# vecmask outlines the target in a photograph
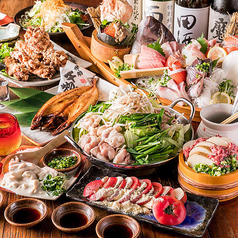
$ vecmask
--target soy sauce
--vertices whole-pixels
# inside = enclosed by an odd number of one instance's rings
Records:
[[[87,224],[88,220],[87,216],[79,212],[69,212],[71,213],[67,213],[60,218],[60,224],[62,227],[69,228],[75,228],[83,226]]]
[[[113,224],[106,227],[103,233],[103,237],[106,238],[131,238],[133,236],[133,232],[132,231],[128,226],[121,224]]]
[[[41,214],[37,209],[33,208],[23,208],[18,210],[13,215],[13,220],[15,223],[19,223],[23,224],[33,222],[41,218]]]

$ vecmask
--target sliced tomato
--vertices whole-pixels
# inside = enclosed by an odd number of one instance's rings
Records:
[[[156,182],[152,182],[152,186],[154,187],[154,197],[157,198],[159,197],[162,192],[162,185],[160,183]]]
[[[113,194],[113,190],[111,189],[107,190],[109,189],[106,189],[102,188],[97,191],[97,192],[92,194],[88,197],[90,200],[97,201],[99,200],[102,201],[106,198],[112,195]]]
[[[173,188],[169,186],[163,186],[162,189],[162,194],[161,192],[160,196],[174,196],[173,193]]]
[[[177,188],[173,190],[174,197],[180,201],[184,204],[187,200],[187,195],[181,188]]]
[[[141,185],[139,179],[135,177],[130,177],[133,181],[133,183],[130,188],[131,189],[135,190],[135,189]]]
[[[141,198],[135,203],[141,206],[146,204],[147,203],[152,199],[154,191],[154,187],[152,187],[150,191],[146,194],[146,197],[142,198]]]
[[[96,180],[92,181],[85,186],[83,194],[84,197],[88,197],[92,194],[97,192],[99,188],[101,188],[103,185],[104,184],[101,179],[100,180]]]
[[[114,187],[115,186],[117,182],[117,178],[115,177],[109,177],[109,178],[106,183],[105,183],[103,187],[105,188]]]
[[[182,202],[173,197],[168,196],[164,196],[156,201],[153,206],[153,213],[158,222],[165,225],[177,225],[182,223],[186,217],[186,211],[185,207]]]
[[[123,189],[124,188],[126,184],[126,180],[124,178],[123,180],[118,188],[121,189]]]

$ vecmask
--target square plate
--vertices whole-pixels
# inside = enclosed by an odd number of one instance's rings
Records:
[[[185,205],[187,213],[187,215],[184,222],[179,225],[175,226],[169,226],[158,223],[152,213],[148,215],[141,214],[135,215],[116,210],[113,210],[105,206],[99,205],[94,203],[83,197],[83,191],[85,186],[91,181],[107,176],[112,177],[119,176],[126,177],[126,175],[120,174],[112,171],[106,168],[100,168],[92,166],[84,176],[66,193],[66,196],[70,198],[78,201],[82,201],[88,204],[104,209],[108,211],[113,212],[129,215],[140,221],[148,222],[158,227],[185,235],[193,237],[202,237],[210,222],[218,206],[219,200],[210,198],[187,193],[188,199]]]

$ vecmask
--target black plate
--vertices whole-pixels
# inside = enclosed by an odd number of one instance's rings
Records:
[[[209,198],[187,193],[188,199],[185,205],[187,211],[187,215],[184,222],[182,224],[175,226],[171,226],[163,225],[157,222],[153,214],[149,215],[135,215],[113,210],[105,206],[99,205],[94,203],[83,197],[83,191],[85,186],[91,181],[107,176],[112,177],[119,176],[126,177],[126,175],[120,174],[112,171],[106,168],[100,168],[92,166],[88,171],[65,195],[70,198],[78,201],[82,201],[90,205],[96,206],[106,210],[112,212],[120,213],[129,215],[140,221],[148,222],[158,227],[185,235],[193,237],[202,237],[210,222],[220,202],[216,199]]]
[[[25,13],[33,8],[33,6],[29,6],[19,11],[14,17],[14,22],[20,26],[25,30],[27,30],[20,24],[19,20]],[[66,2],[64,3],[69,6],[73,9],[77,9],[76,8],[84,12],[86,11],[87,7],[87,6],[81,4]],[[89,14],[86,14],[87,18],[88,16],[88,21],[86,23],[90,25],[84,27],[80,29],[82,31],[89,28],[93,25],[91,18]],[[58,32],[54,33],[48,33],[51,37],[62,36],[66,36],[65,32]]]

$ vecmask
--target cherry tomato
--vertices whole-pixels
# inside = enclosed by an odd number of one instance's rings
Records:
[[[162,197],[155,202],[153,206],[153,213],[158,222],[165,225],[177,225],[183,222],[186,216],[186,211],[185,207],[182,202],[173,197],[167,196],[163,196],[165,197]]]

